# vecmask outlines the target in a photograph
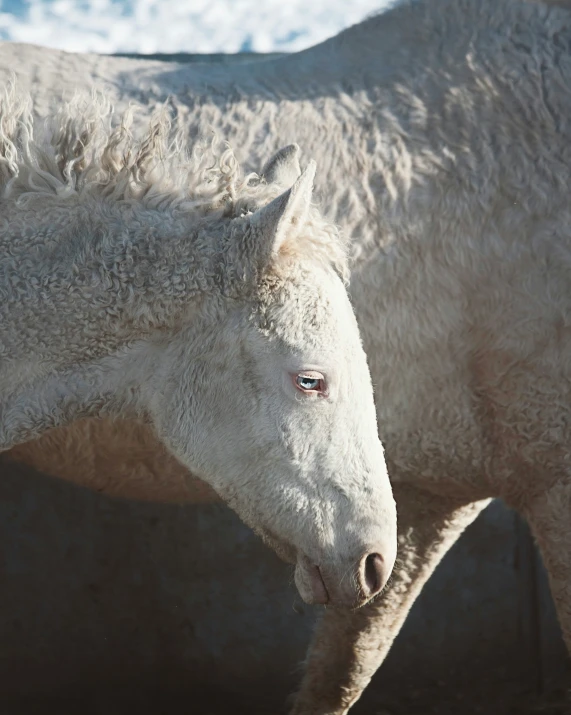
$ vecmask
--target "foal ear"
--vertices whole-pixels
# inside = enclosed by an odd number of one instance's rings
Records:
[[[298,144],[294,143],[279,150],[265,165],[262,170],[261,175],[268,184],[278,184],[284,186],[290,186],[297,180],[301,173],[299,161],[300,148]]]
[[[255,232],[262,259],[265,262],[278,254],[286,239],[296,237],[302,229],[308,217],[311,202],[316,165],[313,159],[290,189],[284,192],[270,203],[250,216],[250,225]]]

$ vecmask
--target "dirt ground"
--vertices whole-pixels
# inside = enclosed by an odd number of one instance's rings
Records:
[[[409,705],[403,706],[398,696],[384,698],[379,694],[369,694],[351,711],[351,715],[571,715],[571,682],[560,683],[549,688],[549,692],[541,695],[521,692],[521,682],[488,685],[477,684],[472,692],[454,693],[447,687],[436,687],[428,691],[408,694]],[[248,698],[245,694],[207,693],[198,696],[190,692],[184,694],[172,695],[146,693],[136,697],[119,694],[102,694],[76,698],[72,700],[49,700],[0,704],[0,715],[164,715],[174,713],[185,715],[285,715],[288,705],[276,709],[273,705],[265,705],[254,695]]]
[[[534,715],[571,715],[571,697],[567,691],[550,693],[549,695],[541,696],[530,694],[510,694],[498,689],[496,693],[489,693],[486,698],[482,698],[475,694],[460,694],[451,699],[447,697],[442,702],[427,709],[421,706],[413,710],[407,711],[406,715]],[[401,715],[401,713],[385,711],[385,713],[378,712],[374,715]]]
[[[369,707],[363,701],[363,707],[355,710],[355,715],[564,715],[571,715],[571,685],[567,682],[551,688],[548,693],[521,692],[521,683],[495,684],[487,687],[483,685],[468,692],[455,692],[443,687],[439,695],[436,690],[422,694],[418,693],[418,698],[403,709],[395,700],[380,708]]]

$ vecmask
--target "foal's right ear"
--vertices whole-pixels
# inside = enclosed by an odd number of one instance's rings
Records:
[[[261,263],[268,263],[272,257],[277,255],[287,239],[295,241],[304,227],[308,217],[311,203],[316,165],[312,160],[290,189],[287,190],[266,206],[261,208],[249,217],[250,226],[254,230],[256,238],[254,248]]]
[[[298,144],[294,143],[279,150],[265,165],[262,170],[261,175],[268,184],[276,184],[285,187],[291,186],[300,176],[301,172],[299,161],[300,148]]]

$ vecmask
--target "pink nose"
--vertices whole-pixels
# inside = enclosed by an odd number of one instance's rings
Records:
[[[295,581],[301,596],[309,604],[330,604],[334,606],[350,608],[357,608],[365,604],[383,589],[390,575],[392,565],[387,566],[387,560],[378,552],[365,553],[359,560],[353,562],[353,569],[346,562],[328,563],[318,566],[306,556],[302,554],[298,556],[295,574]],[[347,577],[352,570],[354,577]]]
[[[382,590],[388,579],[390,573],[386,567],[383,557],[377,553],[372,553],[364,556],[360,563],[358,577],[358,581],[361,592],[364,599],[368,600],[377,594]]]

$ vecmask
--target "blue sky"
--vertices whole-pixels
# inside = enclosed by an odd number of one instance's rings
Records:
[[[203,53],[253,51],[262,52],[299,50],[321,41],[387,5],[387,0],[0,0],[0,39],[33,43],[72,51],[157,53],[162,52],[192,52]]]

